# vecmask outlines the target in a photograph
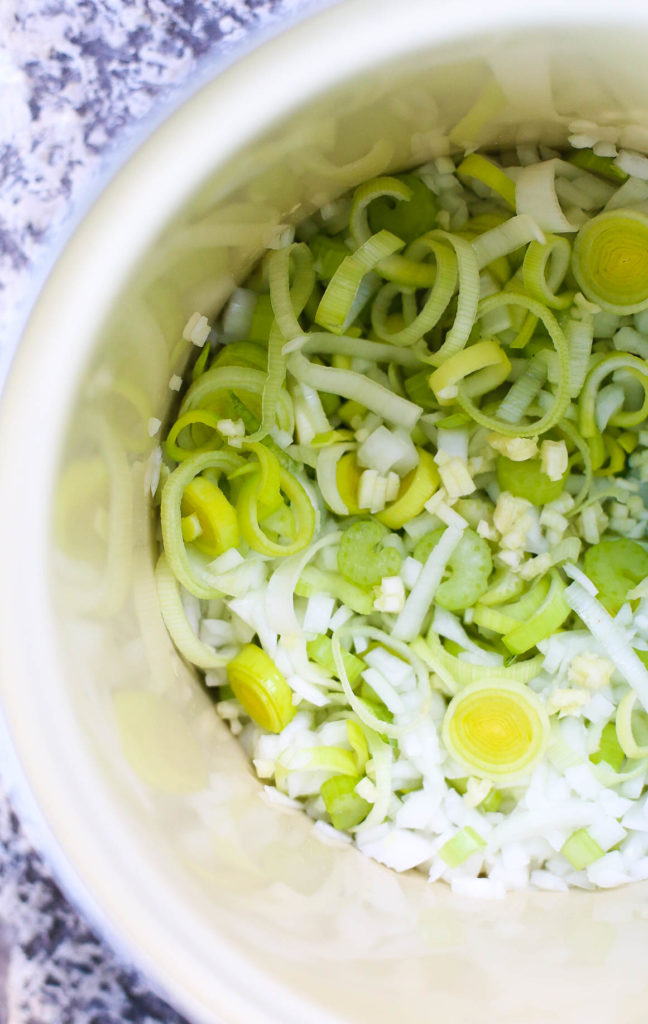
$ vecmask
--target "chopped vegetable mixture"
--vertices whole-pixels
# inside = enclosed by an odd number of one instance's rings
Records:
[[[212,329],[196,313],[185,335],[202,348],[166,439],[159,496],[163,549],[156,572],[163,618],[177,647],[216,690],[216,709],[247,750],[258,776],[279,802],[300,805],[323,829],[349,834],[362,851],[398,871],[417,868],[465,893],[490,896],[521,888],[603,887],[648,877],[648,513],[648,186],[587,149],[560,155],[541,148],[532,161],[510,154],[437,159],[413,171],[369,180],[301,224],[282,247],[268,252]]]

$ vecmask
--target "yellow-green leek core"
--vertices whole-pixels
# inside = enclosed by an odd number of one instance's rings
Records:
[[[274,663],[262,649],[253,644],[246,644],[227,667],[228,680],[236,698],[253,720],[264,729],[273,733],[279,733],[287,726],[294,716],[296,709],[292,701],[292,692],[284,677]]]
[[[205,477],[196,476],[184,488],[181,505],[183,538],[186,542],[193,541],[198,549],[214,558],[238,543],[239,535],[236,511],[216,484]]]
[[[621,315],[637,312],[648,307],[648,217],[634,210],[614,210],[599,215],[586,222],[580,230],[574,243],[572,267],[576,280],[587,298],[608,312]]]
[[[491,679],[466,685],[450,702],[443,723],[443,741],[450,754],[472,774],[500,784],[511,784],[526,776],[545,751],[549,733],[549,722],[544,706],[536,694],[523,684],[510,680]]]

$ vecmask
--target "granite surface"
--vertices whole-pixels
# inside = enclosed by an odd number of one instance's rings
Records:
[[[144,120],[186,87],[189,80],[257,30],[277,28],[316,5],[307,0],[0,0],[0,384],[15,347],[20,323],[66,227],[94,191],[97,176],[138,133]],[[0,756],[0,857],[0,1024],[177,1024],[182,1019],[151,992],[145,980],[102,943],[60,893],[37,849],[38,837],[29,838],[11,806]]]

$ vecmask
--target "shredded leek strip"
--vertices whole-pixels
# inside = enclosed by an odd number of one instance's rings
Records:
[[[177,462],[181,462],[193,455],[213,450],[222,444],[222,439],[217,430],[221,417],[205,409],[194,409],[178,417],[170,429],[165,442],[166,451],[169,458]],[[196,423],[204,425],[212,429],[213,433],[212,438],[203,445],[194,447],[183,447],[177,443],[179,436],[185,428]]]
[[[547,363],[540,353],[530,359],[521,377],[516,380],[498,406],[497,413],[502,420],[512,424],[518,423],[526,413],[532,403],[542,388],[547,378]]]
[[[535,221],[527,215],[520,215],[511,218],[503,223],[477,236],[471,243],[478,267],[480,270],[502,257],[514,252],[530,242],[544,243],[545,237]]]
[[[258,502],[268,513],[278,508],[281,504],[281,470],[279,462],[275,454],[267,447],[260,443],[247,440],[244,447],[256,455],[261,473],[257,498]],[[238,471],[230,475],[230,480]],[[248,469],[249,463],[243,468]]]
[[[299,634],[301,629],[294,610],[294,595],[297,582],[308,563],[323,549],[338,543],[341,536],[341,531],[335,531],[320,538],[309,546],[305,551],[285,559],[270,577],[265,593],[265,610],[270,628],[281,635]]]
[[[236,508],[241,536],[252,549],[264,555],[272,557],[280,557],[295,554],[307,547],[312,539],[315,527],[315,510],[305,490],[294,476],[281,468],[279,477],[281,490],[288,498],[295,527],[294,540],[284,544],[271,540],[259,525],[259,505],[263,484],[262,473],[256,471],[245,479],[241,487],[236,504]]]
[[[579,171],[562,161],[556,159],[524,166],[519,174],[516,183],[516,208],[519,214],[526,214],[535,219],[540,228],[545,231],[562,233],[577,231],[579,225],[575,224],[566,217],[560,205],[555,187],[555,179],[557,171],[562,171],[572,177],[577,175]]]
[[[317,459],[316,471],[318,487],[326,504],[335,514],[345,516],[351,514],[351,510],[341,495],[338,483],[338,468],[340,460],[345,454],[356,448],[356,442],[344,443],[331,445],[319,452]]]
[[[365,276],[377,266],[385,257],[393,254],[404,246],[404,242],[389,232],[383,230],[370,237],[357,249],[344,259],[329,282],[315,314],[315,322],[334,333],[343,333],[355,300]]]
[[[495,432],[508,436],[531,437],[548,431],[563,417],[569,405],[569,365],[567,341],[553,313],[534,300],[514,293],[501,293],[482,300],[478,310],[478,316],[482,317],[489,312],[502,306],[511,305],[526,309],[538,318],[543,324],[555,348],[558,358],[559,380],[550,406],[541,417],[534,422],[523,424],[511,424],[499,417],[487,414],[475,404],[460,385],[457,401],[466,414],[479,424]]]
[[[528,621],[519,623],[512,629],[503,635],[502,642],[514,654],[524,653],[548,637],[554,634],[571,613],[571,609],[564,599],[565,585],[558,574],[557,570],[552,569],[550,573],[551,583],[545,600]]]
[[[457,399],[459,386],[463,386],[464,393],[477,396],[484,394],[500,385],[508,376],[511,367],[508,357],[496,341],[489,339],[480,341],[451,356],[429,376],[429,385],[441,405],[451,404]]]
[[[415,584],[408,596],[404,606],[397,618],[391,635],[400,641],[413,641],[420,633],[424,621],[447,565],[462,537],[463,528],[457,525],[447,527],[426,560]]]
[[[644,709],[648,711],[648,671],[627,640],[622,627],[614,620],[600,603],[579,584],[574,582],[565,590],[565,599],[574,612],[578,615],[590,632],[603,647],[610,658],[635,692]]]
[[[233,392],[237,397],[249,395],[262,397],[267,377],[266,372],[249,367],[229,366],[216,366],[211,368],[193,382],[181,404],[179,416],[197,408],[210,408],[212,403],[217,404],[219,399],[226,399],[229,403]],[[277,427],[291,434],[294,432],[294,414],[291,398],[283,387],[278,394],[276,413]]]
[[[229,655],[221,655],[209,644],[203,642],[196,635],[189,622],[181,600],[178,581],[174,573],[169,566],[166,558],[163,553],[158,560],[155,570],[155,580],[160,609],[165,625],[176,648],[188,662],[204,670],[223,667],[229,661]]]
[[[593,320],[591,315],[577,320],[569,319],[564,327],[569,349],[569,390],[570,398],[576,398],[580,395],[589,367],[593,338]]]
[[[502,198],[511,209],[515,210],[516,200],[515,182],[504,171],[490,160],[479,153],[473,153],[468,156],[458,165],[456,173],[460,176],[473,178],[485,185]]]
[[[518,662],[508,667],[493,665],[476,664],[466,660],[461,660],[446,650],[436,632],[430,628],[424,641],[420,636],[411,644],[411,648],[431,670],[439,676],[444,684],[445,692],[452,697],[463,685],[483,679],[498,678],[506,678],[526,684],[541,673],[544,655],[538,655],[530,659]]]
[[[220,590],[213,584],[213,575],[205,562],[197,557],[190,559],[182,535],[182,518],[181,505],[186,486],[196,477],[207,469],[222,473],[232,472],[244,463],[239,456],[227,451],[217,451],[195,455],[183,462],[169,475],[162,490],[160,516],[164,548],[169,565],[182,586],[197,597],[208,599],[219,596]]]
[[[557,428],[577,450],[583,462],[583,479],[580,489],[573,495],[574,504],[567,514],[572,517],[580,510],[586,500],[592,485],[593,473],[592,463],[589,446],[566,418],[557,423]]]
[[[370,709],[366,702],[355,694],[350,684],[342,656],[343,652],[340,642],[340,636],[343,630],[337,630],[332,637],[332,649],[335,662],[336,673],[342,685],[343,691],[349,706],[355,713],[363,725],[375,731],[379,734],[395,739],[400,738],[406,730],[406,726],[396,726],[377,717]]]
[[[524,349],[533,336],[538,322],[537,318],[531,314],[527,314],[516,336],[510,344],[510,348],[514,350]]]
[[[317,365],[308,361],[301,353],[295,352],[288,358],[288,368],[295,377],[319,391],[335,394],[347,399],[354,400],[392,423],[412,429],[419,418],[422,409],[361,374],[353,371]]]
[[[295,243],[271,254],[268,261],[268,280],[272,307],[277,325],[285,341],[289,341],[303,333],[298,317],[308,301],[315,283],[312,255],[306,243]],[[291,286],[290,277],[291,263],[295,263],[294,277]]]
[[[571,304],[573,297],[569,291],[557,296],[557,291],[563,282],[570,265],[571,248],[567,239],[561,236],[547,235],[545,245],[533,240],[528,246],[522,268],[524,286],[527,293],[551,309],[565,309]]]
[[[315,332],[305,336],[305,340],[294,347],[287,345],[284,350],[287,355],[292,351],[300,351],[304,354],[329,355],[339,354],[379,363],[384,362],[414,369],[422,364],[423,358],[416,350],[365,339],[326,333]]]
[[[431,237],[431,233],[421,237],[411,248],[416,247],[417,252],[430,252],[434,254],[436,265],[435,281],[420,311],[411,322],[401,329],[392,331],[389,326],[389,310],[392,302],[398,291],[393,285],[386,285],[381,288],[373,302],[371,312],[372,327],[378,337],[393,344],[408,346],[413,344],[436,325],[445,311],[455,291],[457,283],[457,259],[451,247]]]
[[[425,237],[438,239],[452,246],[456,257],[458,276],[458,296],[456,316],[452,326],[447,333],[443,343],[430,357],[430,362],[434,365],[439,365],[446,358],[461,350],[467,342],[475,322],[480,291],[479,272],[473,247],[466,241],[448,232],[434,231]]]
[[[367,208],[377,198],[390,197],[398,201],[410,201],[413,197],[413,189],[395,177],[380,177],[362,184],[355,191],[351,209],[349,228],[355,245],[359,247],[371,237],[371,229],[368,222]],[[434,284],[436,273],[435,267],[410,258],[409,251],[405,256],[391,255],[380,261],[376,268],[382,276],[403,286],[417,288],[428,288]],[[393,232],[397,237],[401,237],[394,222]]]
[[[257,435],[258,440],[275,426],[277,404],[286,373],[286,360],[282,349],[285,343],[303,334],[298,318],[309,298],[315,283],[312,254],[304,243],[297,243],[273,252],[268,262],[268,276],[271,302],[275,320],[270,332],[268,349],[267,375],[262,394],[262,423]],[[295,262],[294,280],[291,287],[290,278],[291,262]]]
[[[392,793],[392,751],[390,745],[382,740],[381,736],[370,729],[365,728],[365,733],[367,737],[375,779],[376,798],[368,815],[356,828],[357,834],[382,823],[387,815]]]
[[[401,642],[398,638],[372,626],[365,625],[362,621],[353,620],[333,633],[332,646],[337,674],[350,706],[362,723],[382,735],[397,739],[406,731],[414,727],[427,713],[430,700],[430,689],[428,673],[423,662],[407,643]],[[400,726],[385,722],[373,714],[362,699],[356,696],[350,685],[342,655],[343,649],[340,642],[346,636],[365,637],[382,645],[412,666],[416,677],[420,705],[418,713],[404,725]]]
[[[648,745],[640,745],[636,742],[633,731],[632,720],[633,711],[637,700],[637,694],[632,690],[622,698],[617,708],[616,719],[616,734],[620,745],[627,758],[639,759],[648,757]]]
[[[180,415],[197,408],[205,408],[220,395],[226,394],[230,391],[242,391],[261,396],[266,377],[265,372],[248,366],[215,366],[203,373],[189,388],[181,404],[179,412]]]
[[[618,413],[609,420],[612,425],[627,427],[636,425],[644,420],[648,414],[648,362],[627,353],[615,353],[604,356],[588,373],[581,393],[580,408],[580,431],[582,436],[586,438],[594,437],[597,432],[596,419],[596,400],[601,383],[606,376],[620,369],[633,371],[633,375],[639,380],[644,390],[644,402],[640,410]]]

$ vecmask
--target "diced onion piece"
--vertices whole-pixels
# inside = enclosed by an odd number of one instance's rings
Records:
[[[525,685],[511,680],[491,679],[468,684],[453,698],[444,717],[442,733],[444,743],[450,754],[472,774],[499,784],[509,785],[527,776],[533,767],[544,754],[549,738],[549,721],[543,704],[539,697]]]
[[[605,212],[587,221],[580,229],[574,244],[572,266],[577,282],[587,298],[608,312],[623,315],[640,311],[648,307],[648,217],[638,211],[629,209]]]
[[[383,426],[378,426],[358,448],[357,458],[360,465],[373,469],[383,475],[392,470],[403,476],[412,470],[418,464],[418,453],[409,435],[402,432],[394,432]]]

